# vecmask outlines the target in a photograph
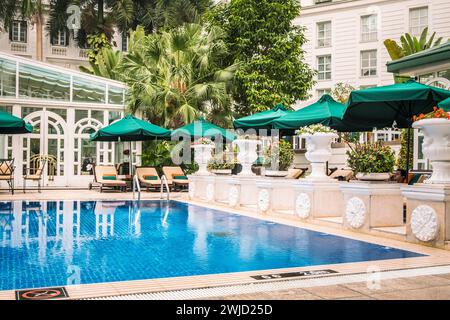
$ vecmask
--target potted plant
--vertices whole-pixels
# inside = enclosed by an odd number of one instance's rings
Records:
[[[243,139],[237,139],[232,142],[233,148],[238,148],[237,162],[241,164],[242,168],[241,172],[237,175],[248,176],[254,176],[255,174],[251,171],[252,164],[256,161],[258,157],[257,152],[257,146],[261,144],[261,141],[257,140],[252,140],[247,136]]]
[[[278,166],[278,170],[266,170],[265,173],[266,176],[279,177],[283,177],[287,176],[289,167],[292,165],[294,158],[294,152],[291,143],[285,140],[281,140],[278,142],[273,144],[265,150],[265,159],[264,164],[267,168],[274,169],[273,165],[272,160],[276,160]]]
[[[349,167],[355,172],[357,180],[372,181],[383,181],[389,179],[394,168],[395,162],[395,152],[388,146],[384,146],[379,142],[374,143],[369,143],[363,144],[357,143],[353,146],[349,145],[351,149],[347,152],[348,160],[347,160]]]
[[[431,176],[425,183],[445,184],[450,184],[450,113],[445,111],[441,108],[434,107],[432,112],[413,117],[414,122],[412,126],[414,128],[420,129],[424,135],[423,145],[422,146],[424,155],[429,159],[433,168],[433,172]]]
[[[224,159],[220,158],[214,158],[209,162],[207,167],[209,171],[215,174],[222,175],[231,175],[233,169],[235,164],[232,162],[225,161]]]
[[[300,136],[306,140],[306,148],[307,150],[305,154],[306,159],[311,162],[311,174],[307,177],[310,179],[316,179],[320,180],[329,178],[326,173],[326,164],[330,159],[332,155],[331,143],[333,139],[338,137],[337,132],[329,127],[319,124],[315,124],[309,126],[303,127],[295,132]]]
[[[206,138],[201,138],[196,140],[192,146],[194,150],[194,161],[199,165],[199,170],[194,174],[199,175],[208,175],[212,174],[207,170],[207,165],[212,157],[212,151],[215,147],[214,143],[210,139]]]

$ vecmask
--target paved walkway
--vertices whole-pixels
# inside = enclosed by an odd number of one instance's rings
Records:
[[[413,300],[450,300],[450,274],[442,274],[440,275],[434,275],[392,279],[380,281],[378,289],[369,289],[366,282],[326,286],[320,286],[308,288],[286,290],[261,293],[237,295],[211,298],[212,299],[237,300],[237,299],[248,300],[268,300],[272,299],[279,300],[318,300],[322,299],[345,300],[402,300],[406,299]]]

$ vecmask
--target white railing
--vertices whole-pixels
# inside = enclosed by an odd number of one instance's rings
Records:
[[[138,197],[138,201],[140,201],[141,195],[141,189],[138,177],[139,176],[135,175],[133,177],[133,199],[135,199],[135,193],[137,189]]]
[[[163,199],[164,185],[166,188],[167,200],[170,200],[170,190],[167,179],[165,175],[162,175],[161,179],[160,192],[160,199]]]

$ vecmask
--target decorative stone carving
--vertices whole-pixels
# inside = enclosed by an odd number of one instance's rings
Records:
[[[309,217],[311,208],[311,203],[309,195],[305,193],[301,193],[297,196],[295,204],[295,212],[300,218],[305,219]]]
[[[214,185],[213,183],[208,183],[206,189],[206,200],[208,201],[212,201],[214,200],[214,196],[215,192]]]
[[[215,147],[215,145],[211,144],[199,144],[191,146],[194,150],[194,158],[195,162],[199,165],[199,170],[194,174],[197,175],[211,175],[211,174],[207,169],[207,165],[209,161],[212,157],[212,152]]]
[[[339,137],[334,133],[315,133],[313,134],[308,134],[302,135],[306,141],[306,147],[307,151],[305,154],[306,159],[311,162],[311,173],[308,177],[308,179],[312,179],[325,180],[330,179],[326,173],[326,162],[331,158],[332,154],[331,143],[333,138]]]
[[[268,210],[270,206],[270,195],[268,190],[266,189],[262,189],[259,191],[258,198],[258,206],[261,211],[264,212],[268,211]]]
[[[195,182],[190,182],[189,185],[189,197],[190,199],[194,199],[195,195]]]
[[[347,221],[349,225],[353,228],[357,229],[363,226],[365,221],[366,211],[366,209],[364,203],[360,198],[356,197],[352,197],[347,203],[345,215]]]
[[[239,191],[237,186],[231,186],[229,190],[229,197],[228,201],[230,206],[233,207],[237,206],[239,199]]]
[[[232,142],[233,147],[236,146],[238,147],[239,151],[237,155],[237,160],[242,166],[242,171],[237,175],[244,176],[255,176],[251,169],[252,164],[256,161],[258,157],[257,150],[257,146],[261,144],[261,141],[257,140],[241,139],[237,139]]]
[[[433,240],[436,238],[438,231],[438,220],[437,215],[433,208],[427,205],[420,205],[412,211],[410,224],[412,232],[416,238],[420,240],[425,242]]]

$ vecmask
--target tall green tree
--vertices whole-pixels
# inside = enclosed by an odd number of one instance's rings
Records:
[[[313,78],[314,72],[305,62],[302,47],[306,40],[303,27],[293,25],[293,21],[300,14],[300,6],[297,0],[232,0],[228,3],[221,3],[205,15],[205,19],[213,25],[220,26],[225,30],[229,54],[225,63],[236,62],[240,63],[240,67],[236,73],[234,84],[233,97],[236,104],[235,110],[238,116],[254,112],[269,109],[280,103],[289,106],[297,100],[308,98],[308,91],[314,83]]]
[[[146,35],[143,28],[139,27],[131,33],[128,54],[124,56],[118,68],[123,80],[130,87],[130,99],[129,103],[131,111],[141,110],[148,119],[155,123],[169,127],[176,127],[189,123],[202,116],[216,124],[224,126],[230,125],[231,99],[227,89],[227,84],[233,77],[237,66],[233,64],[224,67],[219,64],[226,53],[226,47],[223,39],[224,35],[221,29],[217,27],[207,28],[198,24],[187,24],[176,28],[156,33]]]

